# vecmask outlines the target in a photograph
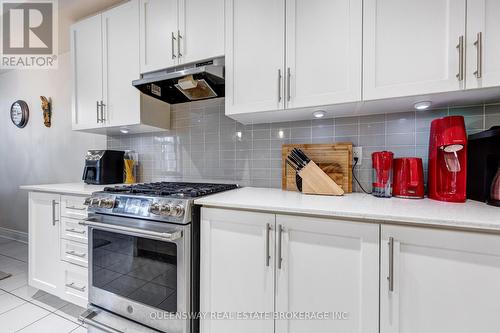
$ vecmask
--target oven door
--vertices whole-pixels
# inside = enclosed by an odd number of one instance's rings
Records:
[[[181,225],[96,214],[81,223],[89,227],[89,303],[153,328],[173,333],[189,333],[189,321],[181,317],[176,318],[175,314],[183,315],[190,311],[190,242],[191,234],[190,225]]]

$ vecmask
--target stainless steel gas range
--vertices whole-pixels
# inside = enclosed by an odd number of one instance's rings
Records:
[[[148,332],[152,329],[172,333],[187,333],[198,332],[199,322],[188,315],[199,312],[199,253],[200,249],[199,226],[200,219],[199,208],[194,205],[195,198],[236,188],[236,185],[218,184],[174,183],[163,182],[128,186],[109,187],[100,192],[93,193],[86,201],[89,213],[88,219],[81,222],[89,228],[89,310],[80,317],[92,330],[108,332]]]

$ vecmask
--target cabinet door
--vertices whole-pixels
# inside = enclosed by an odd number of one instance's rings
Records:
[[[500,1],[496,0],[467,0],[467,31],[468,35],[467,42],[467,88],[476,88],[500,86],[500,42],[500,20],[498,20],[498,13],[500,13]]]
[[[381,327],[381,333],[404,333],[443,332],[466,333],[474,332],[489,333],[498,332],[500,321],[498,314],[498,303],[500,293],[500,236],[492,235],[430,229],[392,226],[382,226],[381,241]],[[393,291],[390,290],[388,276],[393,278]],[[393,251],[391,256],[389,240],[392,236],[393,242]],[[391,257],[393,260],[393,274],[390,274]]]
[[[101,117],[98,110],[97,104],[103,99],[102,54],[101,15],[97,15],[86,19],[73,25],[71,29],[71,41],[73,76],[73,111],[72,120],[74,129],[90,129],[102,126],[100,121]]]
[[[104,81],[104,113],[106,121],[106,126],[121,126],[138,124],[140,121],[140,94],[138,90],[132,86],[132,81],[138,79],[140,75],[139,40],[139,0],[133,0],[107,11],[102,14],[103,37]]]
[[[60,267],[59,254],[59,249],[60,199],[60,195],[32,192],[29,195],[29,285],[47,292],[57,295],[62,284],[62,272]]]
[[[285,41],[284,32],[285,0],[257,0],[253,1],[241,0],[225,0],[226,28],[226,99],[226,115],[283,109],[284,105],[284,47]]]
[[[287,108],[306,107],[356,101],[361,100],[362,40],[362,0],[314,0],[310,1],[296,0],[287,0],[287,14],[286,18],[287,32],[287,50],[286,54],[287,74]]]
[[[207,59],[224,55],[224,0],[179,0],[179,26],[180,38],[179,62],[186,63]]]
[[[141,67],[141,73],[149,72],[162,69],[173,66],[177,64],[177,46],[178,18],[178,0],[140,0],[140,45]]]
[[[232,314],[239,312],[274,312],[274,238],[273,233],[275,222],[275,216],[270,214],[244,212],[216,209],[202,208],[201,235],[201,311],[205,313],[226,312]],[[267,320],[224,320],[207,318],[201,321],[201,333],[253,333],[257,332],[266,333],[274,333],[274,322],[271,318]],[[265,258],[268,252],[270,257]]]
[[[364,99],[367,100],[460,90],[464,87],[465,80],[457,77],[458,72],[464,74],[465,43],[461,53],[458,47],[460,36],[465,41],[465,16],[466,0],[364,0]]]
[[[277,215],[276,219],[277,229],[277,285],[276,312],[283,312],[335,312],[335,317],[328,320],[276,320],[276,333],[322,332],[377,333],[378,328],[379,286],[378,282],[379,268],[379,226],[375,224],[367,224],[355,222],[333,221],[324,219]],[[282,228],[280,249],[280,228]],[[281,253],[281,268],[279,263]]]

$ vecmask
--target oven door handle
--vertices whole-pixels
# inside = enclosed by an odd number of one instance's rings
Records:
[[[83,226],[87,226],[106,231],[117,231],[128,232],[136,234],[140,236],[152,237],[168,241],[174,241],[179,239],[183,237],[182,231],[177,231],[168,233],[158,232],[127,227],[110,224],[106,224],[98,222],[92,218],[88,218],[79,222],[79,224]]]

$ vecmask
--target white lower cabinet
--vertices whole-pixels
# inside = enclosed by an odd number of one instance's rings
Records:
[[[62,282],[59,266],[59,250],[60,206],[61,198],[59,194],[52,194],[31,192],[29,195],[29,284],[34,287],[45,291],[49,293],[58,295]]]
[[[30,192],[29,197],[29,285],[36,288],[57,296],[65,300],[81,306],[87,306],[88,282],[88,250],[86,228],[77,223],[88,215],[83,204],[85,197],[81,196],[35,192]]]
[[[379,225],[371,224],[228,210],[203,208],[201,230],[201,311],[222,316],[224,311],[237,317],[238,312],[258,312],[267,313],[271,316],[268,320],[206,319],[201,322],[201,333],[258,332],[356,332],[363,333],[378,332],[379,272]],[[331,313],[327,320],[297,320],[279,319],[281,313],[291,314],[300,312],[315,313]],[[279,318],[274,321],[273,312]]]
[[[277,215],[277,269],[276,312],[281,313],[311,313],[330,312],[332,317],[327,320],[276,320],[276,333],[325,332],[374,333],[378,332],[378,322],[379,286],[378,282],[379,266],[379,225],[295,216]],[[279,249],[281,228],[281,250]],[[279,263],[281,251],[281,268]]]
[[[259,213],[203,208],[202,212],[201,233],[201,311],[206,313],[235,314],[239,312],[265,312],[272,313],[274,309],[274,245],[274,238],[271,231],[267,234],[266,227],[274,229],[276,215]],[[208,318],[201,321],[201,333],[256,333],[274,333],[274,320],[225,320]],[[265,258],[267,249],[269,253],[269,258]],[[265,241],[269,234],[269,242]]]
[[[381,239],[381,286],[380,333],[413,333],[442,332],[465,333],[475,332],[488,333],[498,332],[500,325],[500,318],[498,314],[500,295],[500,236],[496,235],[432,229],[391,226],[382,226]],[[390,288],[388,277],[393,279],[393,288]],[[390,239],[393,245],[391,252]]]

